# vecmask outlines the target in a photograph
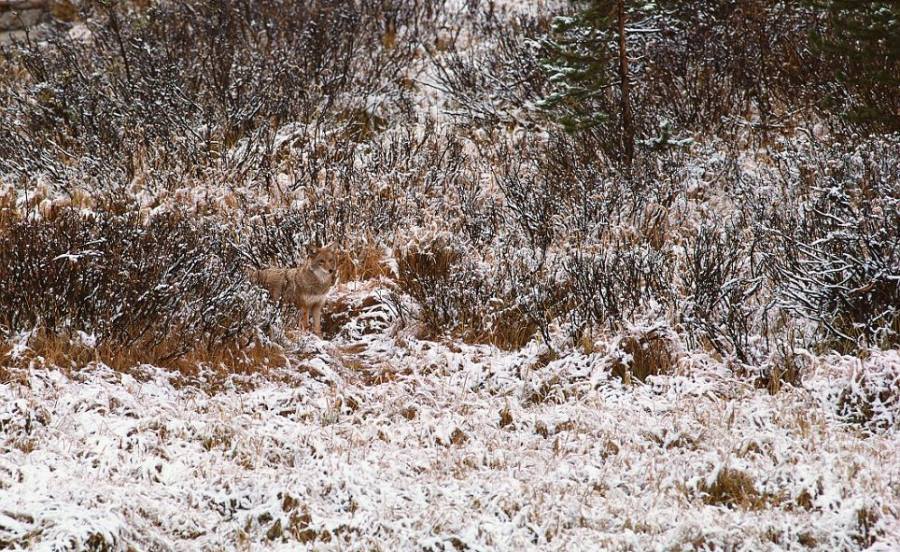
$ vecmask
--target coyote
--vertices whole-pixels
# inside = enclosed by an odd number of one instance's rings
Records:
[[[336,281],[337,255],[333,243],[311,252],[313,253],[300,268],[269,268],[253,270],[248,273],[249,280],[266,289],[275,301],[291,303],[300,309],[301,319],[301,329],[307,331],[310,311],[313,319],[313,330],[317,335],[321,335],[321,312],[326,293]]]

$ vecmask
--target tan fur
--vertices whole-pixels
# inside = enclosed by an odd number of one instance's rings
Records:
[[[338,256],[331,245],[315,251],[312,255],[300,268],[269,268],[249,271],[248,276],[251,281],[266,289],[275,301],[293,304],[301,311],[301,328],[305,331],[308,327],[310,312],[313,320],[313,331],[321,336],[321,311],[327,293],[335,282]]]

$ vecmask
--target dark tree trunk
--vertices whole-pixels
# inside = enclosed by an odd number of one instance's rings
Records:
[[[618,0],[617,7],[619,42],[619,75],[621,84],[622,138],[626,164],[631,167],[634,155],[634,132],[630,99],[630,86],[628,66],[628,55],[626,47],[626,17],[624,0]]]

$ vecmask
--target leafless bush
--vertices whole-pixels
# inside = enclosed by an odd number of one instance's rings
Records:
[[[455,44],[450,52],[430,52],[438,70],[436,86],[455,100],[457,111],[453,113],[485,126],[533,120],[528,111],[528,105],[541,98],[545,92],[546,80],[539,67],[540,48],[533,39],[547,32],[547,19],[523,15],[509,16],[497,12],[493,3],[476,8],[472,14],[473,24],[486,38],[485,44],[473,48],[468,45],[457,51]]]
[[[468,160],[458,139],[427,126],[421,134],[408,126],[386,132],[358,149],[344,140],[324,140],[316,146],[319,156],[314,166],[299,166],[294,160],[305,157],[303,151],[288,151],[280,169],[289,179],[283,179],[270,191],[272,200],[268,205],[246,204],[234,213],[240,219],[236,224],[237,241],[254,262],[290,264],[298,262],[306,245],[335,241],[348,248],[365,248],[375,245],[392,246],[395,237],[410,226],[426,226],[438,221],[440,225],[483,243],[492,240],[498,231],[499,217],[497,205],[479,189],[479,183],[465,165]],[[284,145],[285,150],[291,150],[294,145]]]
[[[637,161],[630,171],[623,173],[599,155],[594,143],[562,132],[551,132],[547,142],[528,145],[507,158],[497,181],[504,195],[507,217],[512,224],[501,239],[507,243],[521,244],[532,257],[532,267],[522,271],[523,277],[509,279],[522,284],[519,297],[534,296],[542,310],[528,309],[524,312],[541,312],[534,320],[543,335],[553,318],[566,316],[574,339],[590,328],[604,325],[613,327],[673,302],[674,258],[667,244],[667,207],[682,192],[671,166],[684,166],[676,154],[662,156],[652,161]],[[560,250],[570,250],[568,254],[560,255]]]
[[[306,210],[301,212],[281,213],[257,216],[240,225],[236,232],[236,238],[232,245],[251,265],[258,267],[271,266],[297,266],[305,260],[307,247],[316,245],[314,238],[315,226]],[[322,240],[318,240],[318,245],[323,245]]]
[[[799,210],[773,214],[768,225],[773,242],[771,273],[781,306],[794,314],[817,322],[833,347],[854,349],[861,346],[894,347],[900,342],[900,203],[896,182],[900,176],[900,169],[896,157],[884,156],[884,147],[872,143],[860,145],[851,152],[830,151],[827,171],[811,190],[811,197]]]
[[[479,339],[487,330],[486,316],[489,308],[488,302],[494,299],[492,291],[485,286],[485,279],[474,263],[467,262],[463,251],[437,238],[424,246],[404,252],[398,259],[399,285],[421,304],[423,322],[434,335],[450,334],[463,335],[470,339]]]
[[[269,327],[278,320],[275,312],[268,307],[264,297],[245,281],[242,259],[226,246],[222,233],[210,224],[195,224],[177,213],[154,217],[145,224],[134,214],[117,215],[106,213],[86,216],[69,210],[48,221],[25,220],[11,226],[0,238],[0,302],[4,307],[0,316],[0,327],[6,335],[38,328],[52,335],[74,335],[80,331],[94,336],[98,347],[141,351],[142,361],[165,362],[199,351],[211,352],[261,336],[259,328]]]
[[[633,319],[637,315],[651,312],[670,303],[672,298],[673,265],[671,257],[649,247],[619,243],[590,252],[576,251],[568,259],[565,268],[575,306],[571,313],[573,330],[576,336],[586,329],[605,326],[612,328]]]
[[[495,271],[486,270],[472,259],[472,252],[455,247],[441,240],[435,240],[422,247],[407,250],[398,259],[400,287],[421,304],[423,321],[433,335],[456,335],[470,341],[491,343],[505,349],[522,348],[539,330],[549,342],[548,325],[558,313],[557,305],[566,294],[552,281],[548,281],[529,269],[512,255]]]
[[[353,210],[361,220],[356,228],[383,235],[411,225],[428,224],[434,215],[451,230],[464,230],[464,226],[479,223],[461,218],[474,212],[452,201],[453,196],[462,197],[473,192],[470,172],[466,176],[468,158],[458,137],[438,130],[431,125],[426,125],[419,136],[411,129],[389,133],[381,140],[375,141],[367,147],[363,169],[348,168],[342,179],[346,189],[335,189],[335,195],[348,195],[353,204]],[[469,201],[468,208],[475,208],[475,197],[470,195],[463,201]]]
[[[552,244],[569,240],[584,243],[598,243],[608,239],[610,226],[632,220],[655,195],[645,185],[648,181],[665,182],[654,170],[643,172],[637,170],[631,175],[622,174],[591,146],[597,145],[583,138],[556,131],[551,132],[547,141],[504,150],[500,148],[495,157],[503,160],[496,182],[503,193],[507,209],[523,240],[538,258],[542,259]]]
[[[751,338],[760,333],[754,323],[762,308],[754,298],[763,284],[762,268],[757,265],[755,243],[744,241],[738,229],[730,225],[723,228],[707,225],[702,227],[688,245],[685,260],[686,264],[683,277],[687,292],[682,309],[682,321],[692,339],[704,338],[718,354],[728,357],[734,355],[739,361],[746,363],[752,361]]]
[[[571,191],[565,182],[543,171],[535,173],[532,167],[514,166],[503,175],[498,182],[506,200],[506,206],[529,248],[543,261],[550,246],[562,231],[561,216],[566,207],[567,198]]]
[[[93,3],[88,21],[93,38],[84,44],[62,32],[51,36],[48,44],[30,43],[5,51],[7,65],[18,69],[19,78],[0,79],[0,94],[9,100],[0,112],[0,172],[30,176],[42,172],[63,185],[78,176],[91,178],[96,188],[120,185],[140,173],[161,185],[175,186],[187,176],[215,169],[234,178],[253,176],[267,182],[275,128],[288,121],[299,121],[319,130],[326,119],[346,128],[347,133],[358,139],[377,109],[408,111],[407,90],[401,84],[427,18],[434,17],[432,1],[410,3],[390,0],[290,2],[281,0],[212,2],[198,1],[156,3],[144,10],[127,3]],[[369,105],[368,99],[377,96],[384,105]]]
[[[820,81],[821,60],[809,50],[809,35],[817,23],[813,10],[796,3],[775,3],[757,0],[736,4],[727,0],[715,0],[701,3],[673,2],[665,4],[665,16],[656,22],[660,31],[659,39],[647,43],[645,78],[639,92],[647,101],[635,100],[638,111],[644,106],[672,122],[676,129],[699,129],[728,130],[737,118],[752,118],[754,111],[760,118],[754,122],[764,128],[776,124],[778,117],[805,104],[809,106],[816,98],[808,83]]]
[[[459,178],[455,184],[455,201],[452,211],[454,215],[454,229],[464,235],[467,241],[475,247],[483,247],[493,243],[503,232],[502,224],[504,217],[502,201],[494,198],[485,193],[479,181],[471,178]]]

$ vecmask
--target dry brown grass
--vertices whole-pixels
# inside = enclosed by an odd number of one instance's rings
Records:
[[[142,364],[149,364],[176,371],[185,382],[207,369],[222,375],[223,381],[233,374],[253,375],[284,367],[287,363],[284,351],[277,345],[256,343],[246,344],[233,342],[220,345],[208,350],[199,348],[184,352],[164,342],[155,346],[144,346],[137,344],[127,347],[99,344],[95,347],[89,347],[70,336],[56,335],[40,330],[33,333],[27,343],[27,347],[13,358],[11,345],[6,341],[0,347],[0,361],[5,366],[0,373],[1,380],[13,377],[13,372],[33,367],[56,367],[66,370],[81,370],[93,364],[102,363],[117,371],[128,373],[133,371]],[[210,382],[212,390],[219,386]]]
[[[867,508],[864,507],[857,510],[856,515],[857,529],[853,536],[854,540],[859,544],[861,548],[866,548],[870,547],[876,543],[879,537],[883,534],[883,530],[878,527],[878,523],[882,516],[881,512],[871,507]]]
[[[369,243],[350,248],[342,252],[338,259],[338,272],[340,281],[361,281],[379,278],[392,278],[393,274],[387,262],[388,261],[383,248]]]
[[[719,471],[715,480],[710,485],[707,481],[702,481],[698,489],[705,503],[711,505],[718,505],[749,510],[758,510],[766,508],[779,502],[778,498],[770,494],[761,492],[756,489],[755,482],[751,475],[741,470],[730,468],[724,468]]]
[[[547,379],[542,381],[540,385],[532,390],[527,394],[526,401],[527,404],[536,405],[547,403],[560,403],[565,401],[566,397],[566,393],[560,377],[554,374]]]
[[[625,336],[620,342],[620,349],[632,358],[628,364],[618,359],[612,366],[612,372],[626,383],[631,383],[633,379],[644,381],[649,376],[672,374],[676,363],[676,357],[673,344],[670,337],[657,328],[644,333]]]
[[[513,424],[514,420],[512,415],[508,407],[504,407],[499,414],[499,427],[503,428]]]
[[[667,208],[657,203],[650,203],[644,208],[640,222],[640,231],[644,241],[657,250],[662,249],[671,238],[670,234],[671,230],[669,222],[669,212]]]
[[[51,15],[57,20],[67,22],[72,22],[78,20],[80,15],[77,7],[73,1],[69,0],[56,0],[49,3]]]
[[[442,239],[435,239],[428,243],[396,251],[395,255],[399,270],[399,282],[405,289],[416,284],[416,278],[423,276],[429,276],[435,278],[446,278],[450,276],[451,272],[461,259],[461,253],[450,246]]]
[[[10,188],[6,193],[0,193],[0,232],[4,232],[9,226],[17,222],[20,218],[20,214],[16,206],[16,194],[14,188]],[[1,186],[3,181],[0,181]]]
[[[527,317],[516,307],[508,307],[498,315],[494,317],[494,321],[489,332],[484,333],[478,341],[494,345],[503,350],[517,350],[525,346],[538,331],[537,325]]]

